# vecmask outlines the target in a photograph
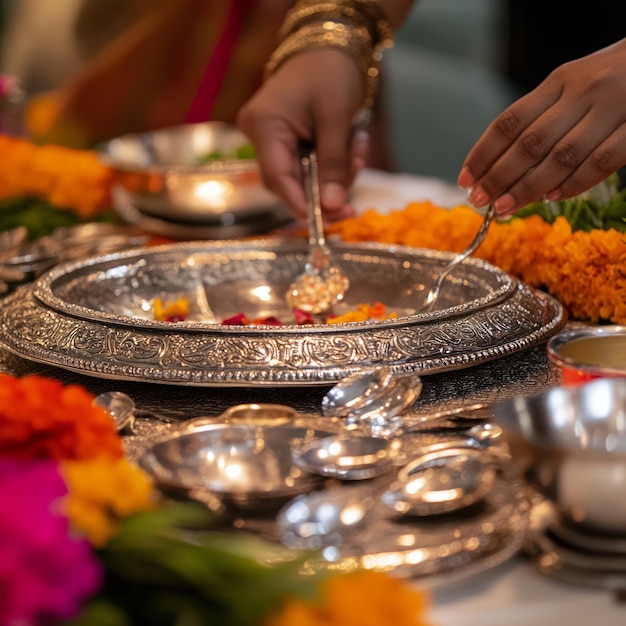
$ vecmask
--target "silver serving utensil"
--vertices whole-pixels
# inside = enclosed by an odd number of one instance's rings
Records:
[[[115,391],[101,393],[93,399],[93,404],[104,409],[110,414],[114,421],[117,433],[127,429],[132,433],[135,416],[135,404],[131,397],[123,392]]]
[[[427,295],[424,305],[415,313],[422,313],[430,311],[439,297],[443,282],[451,271],[473,253],[479,247],[483,240],[495,215],[495,209],[493,204],[490,204],[485,214],[484,219],[478,232],[472,241],[464,251],[456,256],[449,264],[445,266],[439,275],[435,283]]]
[[[353,409],[359,408],[379,397],[386,392],[392,381],[393,376],[390,369],[385,367],[378,368],[359,372],[344,378],[330,389],[322,399],[322,414],[327,417],[345,417],[350,414]]]
[[[305,471],[323,476],[337,478],[343,480],[363,480],[373,478],[389,472],[394,468],[394,463],[399,451],[400,444],[399,440],[389,441],[382,438],[342,434],[338,434],[308,442],[304,446],[292,448],[292,457],[295,464]]]
[[[415,373],[403,374],[394,374],[386,367],[379,368],[358,372],[343,379],[327,392],[322,401],[322,412],[325,416],[344,418],[346,427],[351,430],[357,430],[364,435],[379,437],[390,437],[403,428],[403,419],[400,415],[419,397],[422,387],[421,379]]]
[[[381,501],[392,510],[403,515],[425,516],[449,513],[469,506],[483,499],[490,491],[495,483],[496,473],[496,466],[484,451],[468,446],[436,449],[418,457],[399,471],[396,479],[381,497]]]
[[[317,156],[315,149],[305,149],[301,160],[305,192],[307,197],[309,242],[309,256],[304,272],[292,282],[288,289],[286,297],[290,307],[314,314],[326,312],[335,304],[343,298],[349,286],[349,279],[333,259],[324,235],[319,189]]]

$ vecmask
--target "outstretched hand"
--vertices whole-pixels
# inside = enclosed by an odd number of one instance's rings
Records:
[[[478,208],[494,202],[497,213],[502,216],[510,215],[530,202],[544,198],[551,201],[569,198],[589,189],[626,164],[626,38],[610,47],[559,67],[538,87],[508,108],[494,120],[467,156],[458,179],[459,186],[472,189],[468,198]]]

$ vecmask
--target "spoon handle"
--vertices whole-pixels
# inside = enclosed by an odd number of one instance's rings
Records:
[[[495,215],[495,209],[492,203],[488,208],[483,221],[477,233],[472,241],[464,251],[456,256],[442,271],[439,278],[438,283],[441,283],[446,276],[460,263],[464,261],[468,257],[473,254],[482,242],[486,234]]]
[[[475,252],[482,242],[491,224],[495,215],[495,208],[493,204],[490,204],[485,215],[480,228],[473,240],[464,251],[459,254],[443,268],[438,277],[435,284],[428,294],[425,304],[418,312],[426,312],[430,310],[439,296],[440,291],[446,277],[454,268]]]
[[[326,246],[319,189],[318,164],[316,151],[312,145],[302,146],[301,161],[305,194],[307,202],[308,214],[309,245],[322,247]]]

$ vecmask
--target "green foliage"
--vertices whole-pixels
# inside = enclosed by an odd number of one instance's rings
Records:
[[[208,529],[214,521],[211,514],[205,507],[190,503],[174,503],[168,506],[133,516],[122,522],[118,532],[98,554],[106,570],[106,584],[101,594],[90,603],[79,620],[72,622],[72,626],[127,626],[137,624],[149,624],[153,626],[201,626],[209,624],[224,626],[253,626],[262,617],[279,608],[286,597],[313,597],[317,579],[300,573],[306,555],[300,555],[279,546],[272,545],[241,533],[220,532]]]
[[[554,202],[541,201],[532,203],[519,211],[512,217],[517,218],[523,218],[533,215],[538,215],[551,225],[560,216],[565,217],[574,231],[580,230],[588,232],[594,229],[600,229],[607,230],[612,228],[622,232],[626,232],[626,189],[618,191],[616,175],[612,177],[585,193],[570,199]]]
[[[76,214],[69,210],[60,209],[45,201],[33,198],[23,197],[0,200],[0,233],[24,225],[28,231],[28,236],[30,240],[49,235],[58,227],[72,226],[82,222]],[[99,217],[99,221],[114,221],[114,216],[112,212]]]

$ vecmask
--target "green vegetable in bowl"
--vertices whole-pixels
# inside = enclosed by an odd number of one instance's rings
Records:
[[[237,148],[234,153],[225,153],[219,150],[215,150],[207,154],[200,157],[196,162],[197,165],[202,165],[217,161],[226,160],[252,160],[256,158],[256,152],[254,146],[250,143],[246,143]]]

